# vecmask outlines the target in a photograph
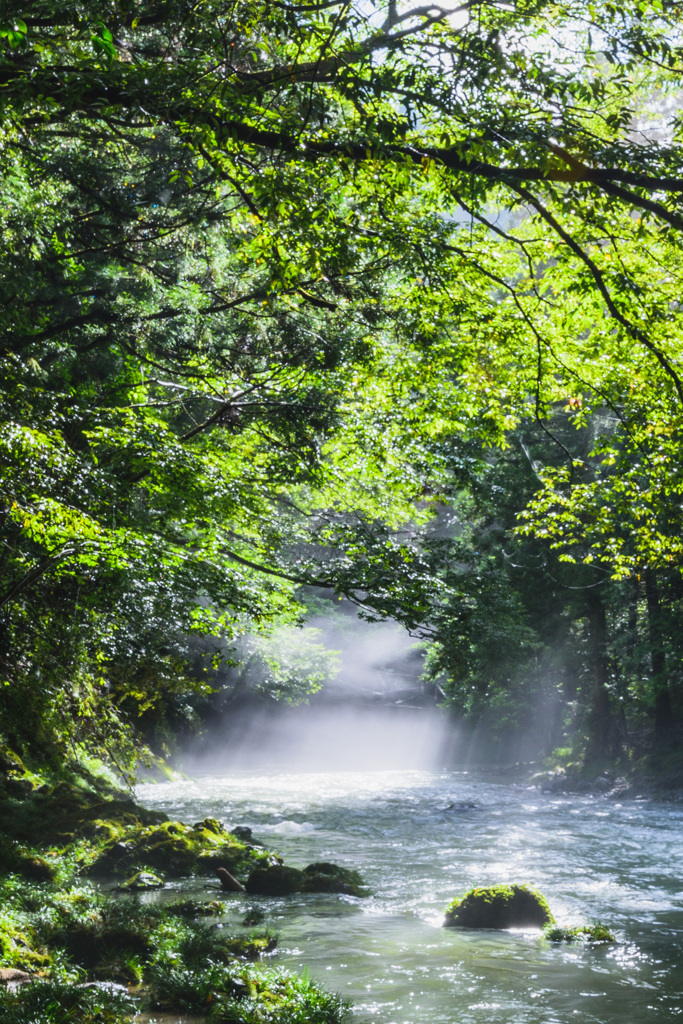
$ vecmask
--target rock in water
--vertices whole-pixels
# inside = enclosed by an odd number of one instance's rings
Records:
[[[461,898],[453,901],[446,909],[446,918],[443,926],[456,926],[481,929],[499,929],[533,927],[540,928],[555,921],[545,898],[532,888],[522,885],[511,884],[472,889]]]
[[[246,889],[250,894],[273,895],[279,896],[299,892],[336,893],[357,896],[364,896],[368,894],[358,873],[327,862],[319,862],[307,866],[303,871],[283,865],[273,865],[255,868],[251,873],[246,883]]]
[[[118,891],[123,892],[134,892],[158,889],[163,888],[165,884],[163,879],[157,875],[150,872],[140,871],[124,882],[118,887]]]
[[[237,825],[230,830],[230,833],[245,843],[252,842],[253,838],[252,828],[245,826]]]
[[[232,875],[223,867],[217,867],[216,872],[221,882],[222,888],[231,892],[245,893],[246,891],[244,886]]]
[[[255,868],[250,874],[246,884],[246,891],[252,894],[278,896],[287,895],[301,890],[304,875],[302,871],[282,865],[271,865]]]

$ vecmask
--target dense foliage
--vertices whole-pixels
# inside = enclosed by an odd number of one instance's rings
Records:
[[[537,688],[528,654],[580,633],[591,683],[574,686],[594,747],[613,737],[615,689],[654,716],[660,737],[670,726],[680,692],[673,624],[680,597],[682,480],[678,455],[683,387],[680,364],[681,158],[677,104],[681,58],[681,4],[532,0],[417,7],[213,0],[26,5],[8,0],[1,27],[2,201],[0,505],[1,708],[6,729],[60,752],[71,742],[103,746],[120,765],[132,756],[125,724],[158,700],[208,684],[211,658],[197,674],[192,636],[213,636],[218,658],[242,636],[300,616],[295,588],[306,583],[329,588],[380,615],[393,615],[433,641],[429,669],[462,708],[471,693],[510,704]],[[510,542],[554,573],[526,590],[510,577]],[[583,599],[553,598],[554,631],[545,629],[538,594],[577,587]],[[451,507],[460,525],[443,525]]]

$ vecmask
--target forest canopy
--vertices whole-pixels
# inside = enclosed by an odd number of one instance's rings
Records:
[[[680,642],[675,641],[683,561],[681,443],[681,275],[683,160],[679,109],[682,5],[668,2],[470,2],[454,5],[251,2],[8,2],[0,26],[2,272],[0,278],[2,396],[0,412],[0,662],[3,723],[56,751],[71,743],[100,744],[117,764],[131,757],[129,722],[161,700],[209,685],[211,673],[193,670],[197,643],[213,635],[218,652],[271,624],[298,621],[304,584],[350,598],[371,615],[395,617],[429,642],[427,669],[460,711],[527,705],[558,640],[586,651],[582,666],[556,670],[569,702],[578,702],[593,746],[620,748],[625,705],[664,735],[681,711]]]

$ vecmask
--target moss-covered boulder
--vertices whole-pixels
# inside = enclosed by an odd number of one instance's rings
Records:
[[[19,875],[31,881],[40,882],[48,882],[53,881],[57,873],[57,865],[55,861],[50,861],[44,857],[22,849],[3,844],[0,848],[0,870]]]
[[[225,834],[226,830],[223,824],[217,819],[212,817],[208,817],[193,825],[193,829],[200,831],[208,831],[218,835]]]
[[[232,874],[246,873],[260,860],[268,860],[271,856],[265,851],[255,851],[222,828],[213,818],[193,826],[167,820],[144,827],[135,827],[121,830],[118,838],[112,837],[105,842],[90,868],[91,874],[127,876],[138,870],[149,870],[167,877],[179,877],[196,873],[207,875],[215,874],[217,867],[226,867]]]
[[[301,891],[308,892],[330,892],[356,896],[366,896],[368,892],[359,873],[353,870],[344,868],[330,862],[317,862],[307,866],[304,870],[304,877]]]
[[[168,817],[163,813],[142,808],[126,795],[120,792],[103,793],[87,789],[71,781],[62,781],[53,786],[45,785],[34,788],[30,780],[26,780],[28,788],[24,797],[19,804],[5,789],[0,793],[0,815],[6,834],[16,841],[44,845],[51,844],[61,846],[86,838],[98,841],[121,839],[128,830],[165,821]]]
[[[129,923],[115,922],[108,922],[98,919],[88,922],[76,922],[68,925],[53,934],[50,939],[50,945],[64,951],[73,963],[90,970],[118,959],[125,961],[134,958],[146,961],[151,954],[153,945],[145,923],[132,917]]]
[[[259,866],[252,871],[245,885],[246,891],[251,894],[280,896],[298,892],[328,892],[359,896],[368,895],[360,876],[357,872],[326,862],[318,862],[300,870],[280,864]]]
[[[276,896],[287,895],[301,891],[304,875],[303,871],[280,864],[259,866],[251,872],[245,884],[247,893],[252,894]]]
[[[461,898],[454,900],[446,909],[446,918],[444,923],[446,927],[455,926],[478,929],[499,929],[536,927],[540,928],[555,921],[544,897],[535,890],[524,885],[513,884],[492,886],[472,889]]]
[[[25,800],[32,794],[34,787],[30,779],[21,777],[21,778],[9,776],[5,779],[4,786],[8,795],[16,800]]]
[[[9,967],[31,971],[47,967],[51,962],[51,957],[38,941],[33,929],[28,923],[18,924],[8,917],[0,917],[0,961],[4,967]]]
[[[184,918],[190,918],[220,916],[225,913],[226,905],[222,900],[212,900],[210,901],[187,898],[188,899],[177,900],[167,904],[164,908],[166,915]]]
[[[119,886],[119,891],[130,893],[153,890],[163,888],[165,884],[163,879],[157,875],[150,872],[142,871],[136,873]]]

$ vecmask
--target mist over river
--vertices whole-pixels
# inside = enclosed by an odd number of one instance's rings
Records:
[[[244,825],[295,868],[319,860],[358,869],[373,893],[364,899],[322,893],[273,898],[224,894],[228,909],[224,926],[240,933],[247,908],[258,907],[265,913],[263,924],[279,934],[280,944],[271,962],[310,974],[354,1002],[352,1022],[391,1024],[606,1024],[668,1020],[683,1013],[683,808],[649,801],[613,801],[603,797],[546,795],[506,779],[501,772],[393,770],[258,772],[203,775],[192,780],[138,787],[140,801],[190,823],[212,815],[230,827]],[[501,882],[529,883],[544,892],[560,925],[602,921],[617,933],[616,945],[551,945],[536,932],[483,932],[441,928],[444,904],[470,887]],[[165,899],[186,893],[206,893],[207,880],[192,880],[146,898]]]

